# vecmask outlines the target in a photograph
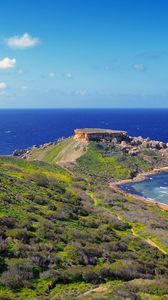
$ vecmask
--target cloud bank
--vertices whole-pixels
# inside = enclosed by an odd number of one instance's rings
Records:
[[[17,49],[21,49],[30,48],[36,46],[40,42],[38,38],[36,37],[32,37],[28,34],[30,33],[25,33],[21,36],[17,36],[17,35],[11,37],[7,39],[6,40],[6,44],[11,48]]]

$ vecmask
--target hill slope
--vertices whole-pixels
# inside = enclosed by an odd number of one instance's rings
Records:
[[[39,148],[32,149],[29,154],[28,156],[28,160],[36,160],[43,161],[49,163],[60,163],[73,162],[78,158],[84,154],[87,148],[87,143],[82,142],[80,141],[76,141],[71,138],[67,138],[55,144],[55,143]]]
[[[104,143],[88,143],[86,152],[86,145],[80,144],[81,150],[76,150],[77,142],[67,139],[58,144],[46,146],[42,149],[35,149],[30,154],[27,161],[20,159],[0,157],[0,230],[1,234],[0,243],[0,299],[36,299],[40,300],[59,299],[143,299],[167,299],[168,295],[168,256],[168,217],[166,212],[155,206],[139,202],[129,197],[122,196],[114,192],[109,188],[108,181],[132,176],[137,172],[152,168],[154,164],[163,164],[167,161],[160,157],[159,153],[155,152],[155,158],[144,150],[137,156],[131,156]],[[83,156],[76,155],[76,162],[72,157],[74,151]],[[64,169],[55,164],[63,162]],[[72,158],[68,159],[69,152]]]
[[[89,176],[101,177],[101,179],[120,179],[133,178],[139,173],[151,170],[154,168],[167,166],[168,156],[168,152],[166,149],[166,155],[161,151],[143,146],[139,147],[139,151],[136,155],[132,155],[125,151],[125,149],[112,144],[113,143],[103,141],[95,142],[89,142],[81,140],[75,140],[72,138],[68,138],[61,141],[38,148],[32,149],[26,157],[28,161],[37,160],[47,162],[53,164],[58,164],[69,168],[80,172],[84,175]],[[76,169],[72,168],[75,164]]]

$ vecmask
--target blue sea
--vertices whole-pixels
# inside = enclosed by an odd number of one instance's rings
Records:
[[[123,185],[120,186],[121,189],[129,193],[141,196],[152,199],[158,202],[164,203],[168,205],[168,172],[166,171],[159,174],[154,175],[140,182],[136,182],[130,183]]]
[[[166,142],[168,142],[168,109],[26,109],[16,109],[10,110],[0,109],[0,154],[6,155],[11,154],[16,149],[22,149],[52,141],[60,137],[67,137],[73,134],[74,128],[93,127],[127,130],[131,136],[141,136]]]

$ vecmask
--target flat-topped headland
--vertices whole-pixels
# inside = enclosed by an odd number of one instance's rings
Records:
[[[136,137],[133,137],[129,136],[128,132],[123,130],[104,129],[96,128],[86,128],[82,129],[75,129],[74,132],[74,140],[83,141],[95,141],[99,142],[100,141],[104,142],[109,143],[114,146],[126,153],[130,155],[137,156],[140,151],[141,148],[144,148],[154,150],[160,150],[161,155],[168,155],[168,143],[165,143],[160,141],[152,140],[148,137],[149,138],[144,138],[140,136]]]
[[[120,139],[120,141],[124,140],[128,138],[128,133],[127,131],[117,130],[108,129],[92,128],[86,128],[82,129],[76,129],[74,130],[75,136],[74,134],[74,139],[80,140],[93,141],[99,141],[103,139],[109,141],[115,138],[119,141]]]

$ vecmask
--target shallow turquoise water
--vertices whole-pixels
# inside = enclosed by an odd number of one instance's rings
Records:
[[[129,183],[124,185],[120,185],[120,188],[125,191],[129,193],[138,195],[142,196],[146,198],[149,198],[162,203],[168,204],[168,171],[149,177],[143,181],[139,182]]]

